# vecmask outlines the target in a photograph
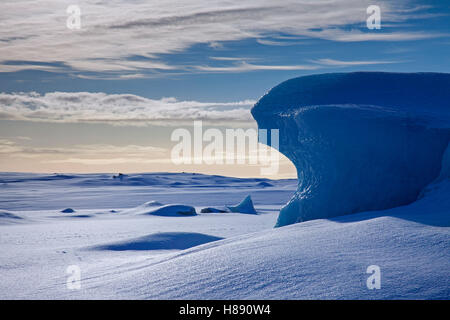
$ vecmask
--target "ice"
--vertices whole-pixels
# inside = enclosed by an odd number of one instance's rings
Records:
[[[251,214],[257,214],[257,213],[253,205],[253,203],[250,195],[249,195],[243,199],[238,205],[234,206],[228,206],[228,209],[232,212],[244,213]]]
[[[298,189],[287,205],[281,211],[276,226],[283,226],[297,222],[342,215],[365,211],[386,209],[410,203],[416,200],[421,191],[440,175],[443,156],[450,140],[450,75],[434,73],[403,73],[358,72],[352,73],[314,75],[289,80],[275,87],[254,106],[252,113],[260,129],[280,128],[280,151],[290,159],[297,169]]]

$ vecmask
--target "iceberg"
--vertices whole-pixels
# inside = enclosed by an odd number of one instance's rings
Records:
[[[298,187],[291,200],[281,209],[276,225],[278,227],[309,220],[332,217],[366,211],[387,209],[408,204],[417,200],[424,188],[437,179],[447,179],[450,175],[450,152],[448,148],[450,137],[450,74],[436,73],[408,73],[356,72],[313,75],[291,79],[273,88],[257,102],[251,111],[260,129],[279,129],[279,151],[288,157],[297,169]],[[266,144],[270,145],[270,136]]]

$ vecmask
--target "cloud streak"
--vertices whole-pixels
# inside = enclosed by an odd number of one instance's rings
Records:
[[[394,41],[422,39],[442,35],[419,32],[365,32],[346,29],[349,25],[364,25],[366,17],[366,8],[372,2],[368,0],[343,0],[339,1],[317,0],[286,0],[280,5],[270,0],[231,0],[226,2],[218,0],[173,0],[131,1],[124,0],[100,1],[77,0],[82,12],[80,30],[69,30],[66,26],[66,8],[74,2],[70,0],[43,0],[38,2],[29,0],[0,1],[0,72],[11,72],[29,69],[36,69],[53,72],[104,72],[139,75],[145,72],[168,72],[181,68],[161,60],[160,55],[181,52],[196,44],[208,44],[219,48],[222,42],[256,38],[270,46],[270,35],[281,34],[338,41]],[[380,1],[376,3],[382,7],[383,23],[408,21],[412,18],[423,18],[421,11],[429,7],[409,6],[407,1]],[[237,72],[256,69],[271,70],[285,70],[285,68],[247,65],[234,67]],[[35,62],[54,63],[58,66],[42,65]],[[204,72],[218,72],[211,68],[203,68]]]
[[[256,101],[250,100],[223,103],[216,102],[180,101],[174,98],[151,99],[131,94],[115,94],[80,92],[53,92],[42,95],[37,93],[14,93],[10,94],[4,93],[0,94],[0,119],[7,120],[41,121],[52,122],[102,122],[120,124],[143,124],[147,122],[164,122],[168,124],[172,122],[199,120],[212,121],[253,122],[249,109]]]
[[[346,61],[327,58],[323,58],[323,59],[312,60],[311,62],[323,65],[332,66],[354,66],[369,65],[388,64],[399,63],[402,61],[398,61],[376,60],[362,60]]]
[[[217,73],[226,72],[243,72],[269,70],[281,70],[285,71],[292,70],[314,70],[318,68],[318,66],[310,65],[261,65],[251,64],[244,61],[230,66],[221,67],[207,66],[199,66],[195,67],[196,70],[210,72],[219,72]]]

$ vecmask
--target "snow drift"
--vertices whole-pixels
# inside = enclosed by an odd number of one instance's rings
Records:
[[[419,200],[407,206],[401,206],[383,211],[364,212],[325,220],[314,220],[277,229],[268,229],[207,243],[158,259],[148,260],[132,270],[115,270],[116,274],[102,273],[97,281],[83,279],[83,290],[74,293],[63,289],[59,298],[142,299],[386,299],[448,299],[450,295],[450,249],[450,230],[444,227],[450,226],[450,181],[447,179],[437,184]],[[368,278],[367,267],[374,264],[380,266],[382,275],[381,290],[369,290],[365,284]]]
[[[195,208],[191,206],[182,204],[171,204],[163,205],[156,201],[148,201],[141,205],[134,208],[126,209],[121,211],[121,214],[136,215],[144,215],[167,216],[193,216],[197,214]]]
[[[134,251],[157,250],[183,250],[203,244],[214,241],[222,240],[223,238],[208,235],[199,233],[189,232],[160,232],[157,233],[134,239],[103,245],[95,246],[89,249],[94,250],[125,251]]]
[[[292,199],[280,211],[277,227],[311,219],[325,218],[371,210],[381,210],[407,204],[416,200],[422,190],[440,175],[448,176],[450,156],[443,157],[450,140],[450,74],[428,73],[404,73],[357,72],[353,73],[326,74],[301,77],[289,80],[277,86],[258,101],[251,111],[260,129],[279,129],[280,151],[288,157],[297,168],[298,188]]]
[[[11,224],[16,223],[24,219],[22,217],[7,211],[1,210],[0,211],[0,225],[7,224]]]

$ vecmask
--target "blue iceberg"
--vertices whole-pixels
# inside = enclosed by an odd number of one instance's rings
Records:
[[[382,210],[414,202],[426,186],[437,179],[448,179],[450,168],[450,152],[448,148],[450,137],[450,74],[430,73],[405,73],[357,72],[314,75],[301,77],[286,81],[272,89],[255,104],[251,112],[260,129],[279,129],[280,151],[290,159],[297,169],[298,188],[292,199],[281,209],[276,226],[281,226],[313,219],[326,218],[372,210]]]

